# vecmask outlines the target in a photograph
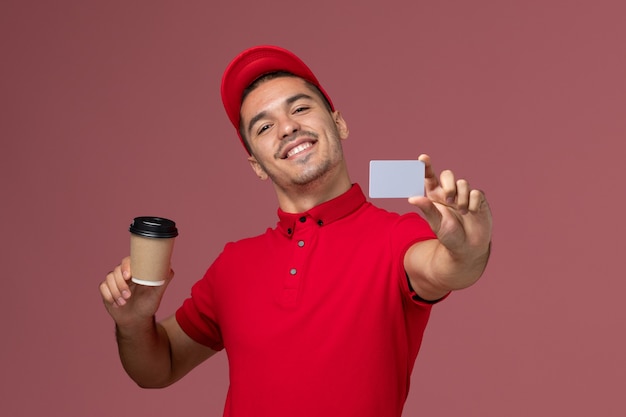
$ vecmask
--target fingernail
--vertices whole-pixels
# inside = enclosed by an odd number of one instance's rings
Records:
[[[122,306],[127,302],[123,299],[125,298],[119,297],[117,300],[117,304],[121,306]]]
[[[123,273],[123,277],[126,279],[129,279],[130,277],[130,273],[128,271],[124,271]]]
[[[122,290],[122,296],[124,299],[128,299],[130,296],[130,292],[128,290],[124,290],[123,292]]]

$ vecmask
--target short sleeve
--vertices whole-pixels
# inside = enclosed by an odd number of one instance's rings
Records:
[[[222,350],[224,346],[220,329],[217,317],[217,306],[212,296],[214,292],[212,288],[214,281],[218,275],[220,258],[218,258],[207,271],[203,278],[194,284],[191,291],[190,297],[185,300],[181,306],[176,312],[176,318],[178,323],[184,332],[191,338],[197,342],[206,346],[216,351]]]
[[[404,257],[409,248],[414,244],[419,242],[436,238],[436,236],[428,224],[422,217],[415,213],[409,213],[399,217],[392,232],[391,239],[391,243],[393,255],[397,263],[396,268],[397,268],[399,283],[401,290],[408,300],[421,305],[429,305],[434,303],[421,299],[410,286],[404,267]]]

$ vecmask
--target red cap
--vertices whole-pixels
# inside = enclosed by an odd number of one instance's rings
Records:
[[[221,94],[224,107],[229,118],[236,130],[240,140],[244,143],[239,131],[240,117],[240,109],[244,90],[257,79],[263,75],[278,71],[286,71],[304,79],[317,87],[325,97],[334,111],[334,107],[330,98],[313,73],[299,57],[287,50],[276,46],[262,45],[245,50],[232,60],[224,72],[221,87]]]

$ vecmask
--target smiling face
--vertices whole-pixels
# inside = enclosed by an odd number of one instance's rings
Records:
[[[241,120],[242,134],[248,142],[251,153],[249,160],[256,174],[262,179],[271,178],[280,197],[280,193],[300,192],[305,189],[320,185],[332,187],[336,181],[340,181],[343,186],[348,178],[341,143],[349,134],[345,121],[339,112],[331,112],[318,92],[302,79],[290,76],[283,76],[262,82],[245,97],[241,109]]]

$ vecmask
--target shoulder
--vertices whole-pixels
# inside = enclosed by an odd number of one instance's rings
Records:
[[[370,202],[368,202],[362,206],[363,217],[367,220],[393,229],[400,227],[404,228],[408,227],[413,229],[417,229],[421,231],[430,230],[430,228],[424,218],[415,212],[399,213],[390,211],[380,207],[376,206]]]
[[[259,250],[267,246],[271,241],[275,239],[278,232],[274,229],[268,228],[264,233],[254,236],[244,238],[226,243],[223,249],[221,256],[235,256],[243,252],[248,253],[252,250]]]

